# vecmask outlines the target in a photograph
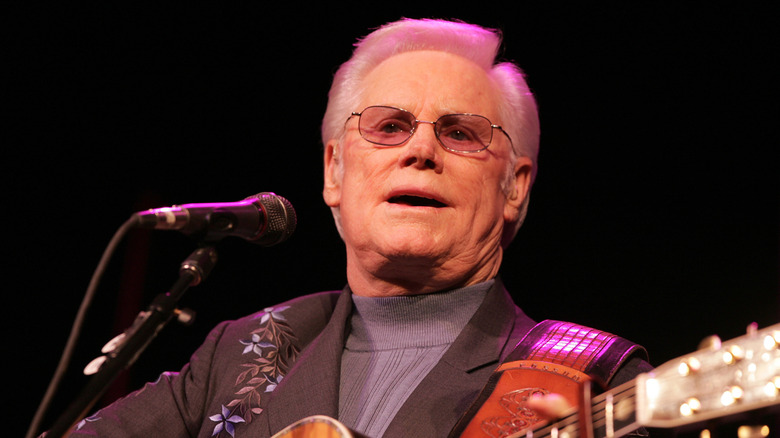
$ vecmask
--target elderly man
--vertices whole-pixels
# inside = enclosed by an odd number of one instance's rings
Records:
[[[217,327],[180,373],[164,373],[160,379],[77,424],[75,434],[117,436],[269,436],[306,417],[320,414],[336,418],[351,430],[367,436],[447,436],[468,411],[473,413],[486,398],[482,390],[502,362],[531,358],[569,366],[614,386],[649,368],[640,347],[612,335],[557,321],[538,325],[515,305],[498,278],[503,252],[524,219],[534,175],[539,133],[535,103],[519,69],[511,63],[493,64],[501,40],[496,32],[463,23],[432,20],[404,20],[383,26],[359,42],[352,58],[336,73],[323,125],[324,161],[324,200],[332,209],[347,252],[347,285],[343,291],[308,295]],[[579,354],[560,361],[555,346],[564,341]]]

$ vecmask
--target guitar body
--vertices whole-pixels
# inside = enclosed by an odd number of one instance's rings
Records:
[[[582,384],[590,381],[589,377],[581,372],[565,366],[539,361],[521,360],[503,364],[494,373],[497,382],[487,397],[480,400],[481,406],[468,424],[465,430],[459,436],[465,438],[504,437],[539,425],[546,421],[526,406],[531,397],[553,393],[561,396],[572,406],[577,406],[581,401]],[[346,427],[335,419],[325,416],[311,416],[298,421],[277,433],[273,438],[359,438]]]
[[[353,438],[353,435],[346,426],[334,419],[323,415],[310,416],[296,422],[282,430],[273,436],[273,438]]]
[[[531,360],[519,360],[502,364],[495,372],[493,379],[492,390],[487,389],[480,396],[479,407],[459,436],[465,438],[504,437],[533,428],[546,420],[528,408],[528,400],[532,397],[554,393],[563,397],[571,407],[580,405],[583,384],[591,380],[586,374],[566,366]]]

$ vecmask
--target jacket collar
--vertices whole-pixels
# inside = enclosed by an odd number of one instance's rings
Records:
[[[446,434],[477,395],[502,357],[509,353],[517,342],[535,324],[516,307],[500,279],[496,279],[478,310],[439,362],[418,386],[401,408],[386,432],[386,436],[403,436],[413,430],[415,435],[429,436]],[[349,288],[345,288],[338,300],[331,319],[317,338],[303,350],[296,363],[272,395],[266,408],[271,431],[276,432],[302,418],[313,415],[325,415],[336,418],[338,414],[338,400],[342,349],[346,338],[347,322],[352,310],[352,303]]]

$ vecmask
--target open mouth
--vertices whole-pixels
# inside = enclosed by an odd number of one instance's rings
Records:
[[[407,205],[417,207],[430,207],[439,208],[446,207],[446,204],[434,199],[429,198],[420,196],[406,195],[401,195],[399,196],[395,196],[389,199],[388,202],[395,204]]]

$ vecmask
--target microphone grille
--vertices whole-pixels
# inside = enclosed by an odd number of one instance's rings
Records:
[[[297,218],[296,213],[291,203],[286,199],[271,192],[263,192],[249,197],[246,199],[257,199],[265,211],[266,215],[266,222],[264,232],[259,233],[257,237],[251,242],[264,246],[271,246],[282,242],[289,238],[295,230],[297,223]]]

